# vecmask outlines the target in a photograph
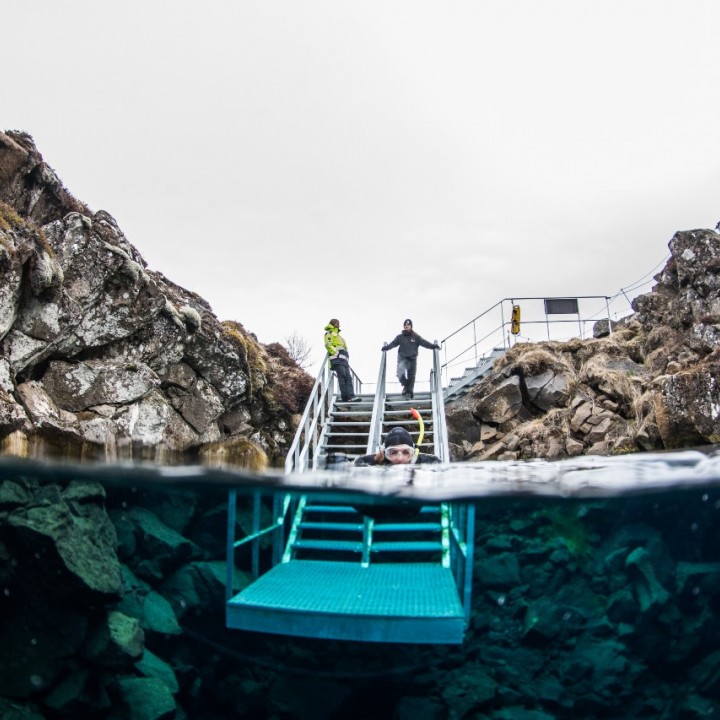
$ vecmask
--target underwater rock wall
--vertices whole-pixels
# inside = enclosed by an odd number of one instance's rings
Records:
[[[720,493],[698,489],[650,496],[584,501],[486,498],[478,502],[471,624],[462,647],[395,646],[281,637],[224,629],[226,490],[212,486],[201,492],[143,487],[108,487],[86,482],[40,484],[24,476],[0,484],[0,712],[13,718],[215,718],[220,717],[420,720],[430,718],[508,720],[512,718],[660,718],[699,719],[720,711],[720,560]],[[237,519],[239,534],[251,532],[250,496],[246,496]],[[249,579],[250,557],[238,553],[238,589]]]

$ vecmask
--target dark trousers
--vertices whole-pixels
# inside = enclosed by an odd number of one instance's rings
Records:
[[[351,371],[348,363],[343,361],[333,360],[331,363],[331,368],[335,373],[337,377],[342,402],[343,401],[348,401],[354,397],[353,381]]]
[[[403,392],[408,393],[412,393],[414,390],[414,386],[417,363],[417,358],[398,358],[397,369],[397,376],[403,388]]]

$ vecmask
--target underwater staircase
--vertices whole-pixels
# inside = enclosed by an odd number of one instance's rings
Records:
[[[267,531],[274,536],[274,566],[235,594],[231,562],[238,547],[249,539],[234,540],[236,497],[231,493],[228,532],[228,586],[226,594],[226,621],[229,628],[305,637],[397,643],[461,644],[469,615],[472,545],[466,539],[472,536],[474,517],[472,508],[456,502],[422,505],[406,500],[399,503],[358,493],[350,497],[319,492],[287,495],[273,502],[274,523]],[[322,376],[318,378],[316,400],[310,399],[305,415],[320,417],[316,426],[305,417],[301,421],[304,449],[294,448],[288,456],[287,471],[349,470],[355,457],[373,452],[386,432],[397,426],[405,427],[418,442],[421,426],[409,410],[414,407],[420,415],[424,431],[420,449],[448,459],[440,376],[429,392],[418,392],[412,400],[385,392],[385,356],[383,352],[377,392],[353,403],[338,402],[335,393],[323,388]],[[403,469],[354,468],[353,472],[392,473]],[[435,353],[435,367],[439,367],[439,356]]]

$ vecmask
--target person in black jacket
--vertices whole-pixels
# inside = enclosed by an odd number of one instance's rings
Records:
[[[389,467],[395,465],[440,463],[440,459],[435,454],[415,453],[415,445],[412,437],[406,429],[401,427],[394,427],[386,434],[384,443],[379,449],[377,453],[360,457],[355,460],[355,465],[362,466],[374,466]],[[413,518],[420,512],[421,504],[403,498],[394,505],[360,505],[354,506],[357,511],[378,521],[383,521],[387,522],[409,520]]]
[[[386,434],[384,443],[375,454],[367,455],[356,458],[355,464],[362,466],[383,466],[403,464],[416,464],[439,463],[439,458],[433,454],[415,453],[415,445],[411,435],[404,427],[394,427]]]
[[[402,395],[412,399],[413,395],[419,347],[424,347],[428,349],[437,349],[441,347],[436,343],[431,343],[414,332],[411,319],[405,319],[403,326],[403,330],[394,340],[382,346],[382,352],[398,347],[397,376],[403,388]]]

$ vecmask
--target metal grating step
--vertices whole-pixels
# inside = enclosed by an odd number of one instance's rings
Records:
[[[357,511],[354,507],[347,505],[333,505],[313,504],[307,503],[304,508],[304,513],[313,512],[331,513],[340,514],[352,514],[357,515]]]
[[[363,543],[356,541],[328,540],[314,539],[306,539],[300,538],[293,543],[293,547],[298,549],[331,551],[346,552],[361,553],[363,549]]]
[[[382,541],[373,543],[370,550],[374,553],[385,552],[433,552],[442,551],[442,543],[438,541]]]
[[[401,523],[387,523],[375,522],[373,529],[373,533],[384,532],[415,532],[419,531],[436,532],[440,532],[442,528],[441,523],[417,523],[413,522]]]
[[[356,563],[294,560],[275,567],[229,601],[226,606],[226,620],[228,627],[251,631],[319,638],[379,642],[459,644],[463,641],[465,620],[451,571],[434,563],[385,564],[363,567]]]
[[[357,417],[361,416],[363,417],[367,417],[371,414],[368,412],[363,412],[355,410],[351,411],[339,411],[333,410],[329,415],[329,419],[332,423],[335,419],[340,417],[345,418]]]
[[[343,444],[333,443],[328,444],[323,444],[319,447],[324,450],[344,450],[353,449],[361,451],[362,454],[366,447],[365,443],[360,444],[354,443]]]
[[[346,421],[334,421],[329,425],[333,428],[340,427],[338,428],[351,427],[360,427],[369,428],[370,422]]]
[[[301,521],[299,528],[302,530],[329,531],[348,532],[362,532],[364,529],[364,524],[348,523],[318,522],[316,521]]]
[[[327,433],[326,432],[326,437],[339,438],[344,438],[360,436],[364,435],[367,436],[367,431],[363,432],[364,431],[352,432],[336,432],[332,431]]]

